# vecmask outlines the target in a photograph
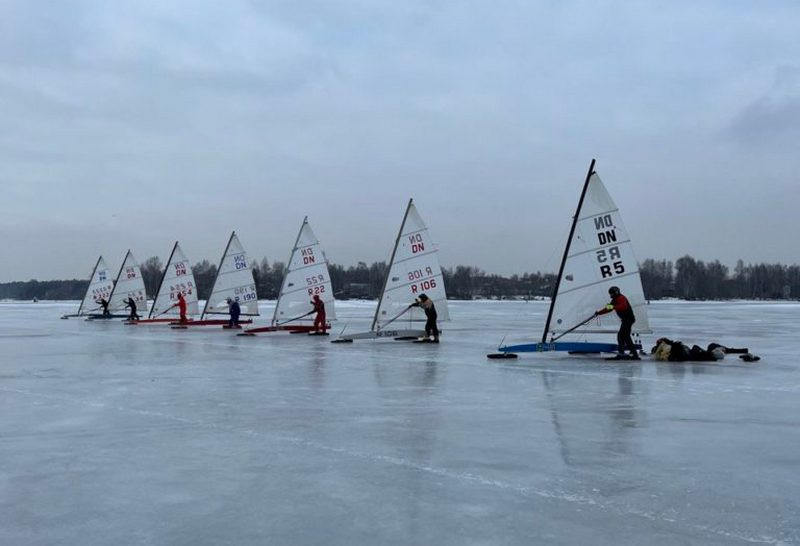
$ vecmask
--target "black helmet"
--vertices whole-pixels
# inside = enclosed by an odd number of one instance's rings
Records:
[[[611,286],[608,290],[609,295],[614,296],[620,294],[620,289],[616,286]]]
[[[426,294],[422,293],[419,297],[420,300],[424,301],[428,300],[428,298]]]

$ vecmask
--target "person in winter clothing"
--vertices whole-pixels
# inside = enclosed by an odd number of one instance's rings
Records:
[[[130,314],[128,320],[133,321],[141,319],[137,312],[137,307],[135,302],[132,297],[129,296],[128,300],[124,300],[125,306],[126,307],[130,308]]]
[[[239,303],[235,300],[227,297],[227,301],[229,308],[229,313],[230,317],[229,322],[229,328],[239,328],[239,318],[241,311]]]
[[[102,310],[102,316],[105,317],[110,317],[110,313],[108,308],[109,304],[109,303],[105,298],[101,298],[101,299],[96,301],[97,304],[101,306]]]
[[[606,314],[615,311],[620,320],[621,324],[617,334],[618,348],[618,356],[623,359],[627,348],[630,352],[630,359],[640,360],[639,355],[631,336],[632,327],[636,320],[631,306],[628,300],[620,291],[618,287],[612,286],[607,290],[612,300],[606,306],[595,313],[596,316]]]
[[[183,294],[179,291],[177,298],[178,300],[176,305],[178,306],[180,315],[179,322],[183,324],[184,323],[188,322],[187,315],[186,316],[187,310],[187,304]]]
[[[314,295],[311,304],[314,308],[313,310],[316,314],[314,321],[314,332],[319,332],[326,333],[326,312],[324,303],[318,295]]]
[[[423,293],[419,297],[409,308],[414,307],[420,307],[424,311],[426,318],[425,330],[426,334],[426,339],[430,340],[431,335],[433,338],[432,342],[439,343],[439,332],[436,321],[437,321],[437,312],[433,301]]]

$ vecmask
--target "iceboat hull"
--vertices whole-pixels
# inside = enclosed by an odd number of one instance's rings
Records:
[[[424,330],[414,329],[383,329],[385,330],[371,331],[339,336],[338,339],[350,341],[354,340],[371,339],[382,339],[389,338],[393,339],[402,338],[413,338],[415,339],[426,335]]]
[[[298,325],[286,325],[270,326],[251,328],[246,329],[245,333],[249,334],[262,333],[267,333],[283,331],[287,331],[293,333],[306,333],[314,331],[315,329],[313,325],[296,324]],[[329,323],[326,329],[330,329]]]
[[[588,353],[604,353],[617,352],[618,346],[616,343],[595,342],[554,342],[550,343],[533,343],[513,345],[499,347],[498,351],[504,353],[539,352],[555,352]]]

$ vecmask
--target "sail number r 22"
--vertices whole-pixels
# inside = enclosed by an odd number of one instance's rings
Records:
[[[310,277],[306,277],[307,291],[309,296],[318,295],[325,293],[325,278],[323,274],[318,274]]]

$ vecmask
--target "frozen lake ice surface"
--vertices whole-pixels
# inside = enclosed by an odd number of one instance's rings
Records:
[[[544,323],[547,302],[451,302],[452,322],[444,323],[441,345],[382,341],[330,344],[328,338],[280,333],[241,338],[219,328],[172,330],[162,325],[127,326],[117,321],[58,320],[78,303],[0,303],[0,545],[58,545],[163,544],[175,545],[536,544],[800,544],[800,304],[757,302],[708,303],[654,302],[648,307],[655,334],[644,340],[648,348],[660,335],[704,345],[711,341],[750,348],[762,361],[748,365],[732,354],[720,363],[615,362],[560,354],[522,354],[518,360],[486,360],[506,333],[508,342],[537,341]],[[334,332],[368,329],[375,302],[339,302]],[[262,323],[272,314],[272,301],[261,305]]]

